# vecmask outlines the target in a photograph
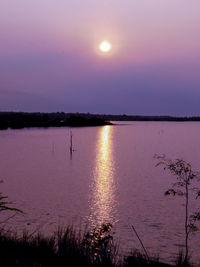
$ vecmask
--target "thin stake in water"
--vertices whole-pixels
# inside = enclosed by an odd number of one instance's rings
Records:
[[[73,149],[72,136],[72,131],[70,131],[70,153],[72,156]]]
[[[149,257],[146,249],[144,245],[137,232],[134,226],[132,224],[131,226],[137,237],[145,253],[147,259],[149,262]]]

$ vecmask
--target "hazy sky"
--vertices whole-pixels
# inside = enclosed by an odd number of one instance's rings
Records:
[[[55,0],[0,0],[0,111],[12,110],[17,111],[53,111],[128,114],[167,115],[200,115],[200,0],[194,0]],[[112,45],[112,51],[104,55],[98,49],[99,43],[106,38]]]

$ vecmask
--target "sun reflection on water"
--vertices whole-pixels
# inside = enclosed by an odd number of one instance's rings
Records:
[[[98,141],[96,149],[96,157],[93,176],[92,189],[92,193],[90,203],[90,215],[89,220],[92,225],[95,226],[101,225],[103,223],[111,223],[113,224],[116,220],[116,207],[115,192],[114,169],[114,165],[112,149],[112,134],[113,126],[105,126],[100,129],[98,136]]]

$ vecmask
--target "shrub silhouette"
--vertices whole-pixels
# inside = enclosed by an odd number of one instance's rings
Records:
[[[170,195],[175,196],[181,196],[185,198],[185,226],[184,224],[185,232],[185,249],[184,262],[183,260],[184,265],[189,265],[189,249],[188,240],[190,233],[194,232],[198,230],[196,224],[200,219],[200,212],[198,211],[191,213],[189,209],[189,201],[191,196],[191,191],[195,191],[196,199],[200,196],[200,192],[197,188],[193,186],[195,182],[200,180],[200,176],[199,172],[196,172],[192,170],[191,164],[187,162],[182,159],[178,159],[172,160],[168,158],[164,155],[160,156],[155,154],[154,158],[159,161],[156,166],[162,165],[164,169],[169,171],[176,178],[176,182],[172,184],[172,187],[168,189],[165,193],[166,196]]]

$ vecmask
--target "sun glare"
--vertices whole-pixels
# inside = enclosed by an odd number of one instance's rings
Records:
[[[111,43],[105,40],[103,41],[99,44],[99,50],[104,53],[108,53],[111,49],[112,48]]]

